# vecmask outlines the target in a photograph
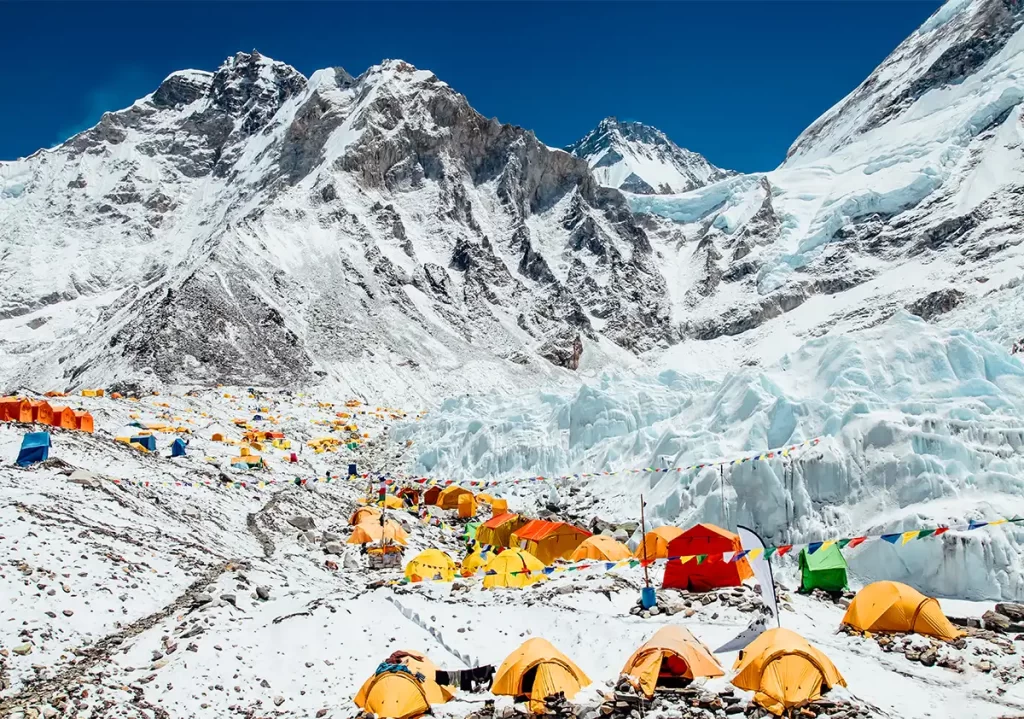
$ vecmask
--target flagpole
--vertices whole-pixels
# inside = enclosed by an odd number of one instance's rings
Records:
[[[641,496],[641,523],[642,539],[644,559],[644,568],[645,586],[649,588],[650,586],[648,570],[648,558],[646,542],[645,515],[644,509],[645,505],[642,493]]]

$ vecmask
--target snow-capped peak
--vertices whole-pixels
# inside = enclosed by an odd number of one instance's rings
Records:
[[[568,152],[587,161],[602,185],[640,194],[674,194],[698,188],[730,176],[733,172],[716,167],[701,155],[676,145],[659,129],[639,122],[621,121],[614,117],[607,117],[597,127],[580,140],[566,148]]]

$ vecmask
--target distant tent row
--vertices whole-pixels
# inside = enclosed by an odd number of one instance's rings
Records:
[[[0,421],[10,421],[22,423],[34,423],[92,433],[94,429],[94,423],[92,415],[86,411],[78,411],[66,406],[54,406],[43,400],[30,400],[22,398],[8,397],[0,399]]]

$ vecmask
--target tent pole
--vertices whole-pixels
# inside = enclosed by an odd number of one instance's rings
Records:
[[[648,559],[646,541],[645,514],[644,510],[645,504],[642,493],[641,495],[640,501],[641,509],[641,523],[642,543],[644,551],[644,570],[645,586],[650,587],[648,568]]]
[[[724,475],[724,463],[720,467],[720,494],[722,506],[721,512],[722,518],[722,524],[723,528],[728,529],[728,521],[726,517],[726,511],[724,489],[725,482]]]

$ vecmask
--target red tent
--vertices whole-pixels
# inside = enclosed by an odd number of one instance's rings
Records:
[[[744,579],[751,578],[754,574],[745,558],[737,562],[724,562],[721,557],[709,557],[699,564],[696,556],[741,551],[742,547],[738,535],[711,524],[698,524],[668,543],[668,554],[670,558],[685,556],[695,557],[684,564],[675,559],[669,559],[664,576],[663,587],[705,591],[716,588],[740,585]]]

